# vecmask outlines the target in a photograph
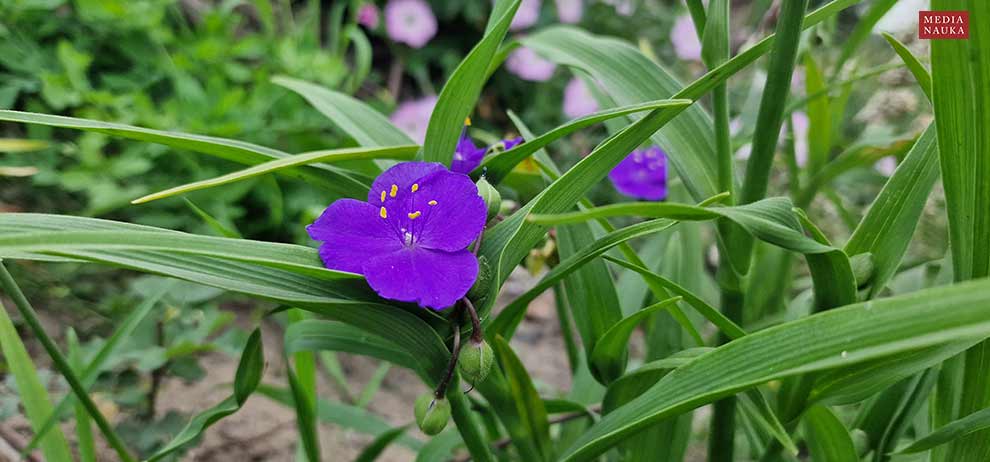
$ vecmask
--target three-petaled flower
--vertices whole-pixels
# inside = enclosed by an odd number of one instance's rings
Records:
[[[486,153],[492,147],[478,147],[469,136],[465,127],[458,141],[452,161],[451,166],[451,171],[467,174],[480,165]],[[506,151],[522,143],[523,138],[513,138],[501,140],[502,149]]]
[[[609,173],[609,177],[613,184],[620,193],[631,197],[652,200],[664,200],[667,195],[666,166],[666,154],[658,147],[654,146],[649,148],[635,150],[624,159]]]
[[[465,296],[477,278],[478,262],[476,256],[466,248],[481,235],[486,222],[486,206],[475,185],[467,175],[447,170],[441,163],[403,162],[384,171],[373,183],[367,202],[351,199],[340,199],[331,204],[307,230],[312,239],[322,242],[318,253],[327,268],[362,274],[370,286],[382,297],[393,300],[417,303],[421,306],[437,309],[449,307]]]

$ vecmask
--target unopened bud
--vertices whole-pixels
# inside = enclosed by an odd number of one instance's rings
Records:
[[[492,185],[483,177],[476,182],[478,193],[483,199],[487,207],[487,219],[490,220],[498,214],[502,206],[501,195],[496,188]]]
[[[428,435],[432,436],[440,433],[446,426],[451,414],[451,410],[449,402],[444,398],[437,399],[432,393],[426,393],[417,398],[414,407],[414,412],[417,424],[422,432]]]
[[[492,348],[483,340],[477,343],[471,341],[461,349],[458,361],[458,369],[463,379],[472,385],[476,386],[483,382],[488,376],[494,361],[494,354]]]
[[[478,274],[475,282],[468,293],[468,298],[475,301],[483,299],[488,296],[488,292],[491,286],[493,276],[493,272],[487,258],[483,255],[478,257]]]
[[[862,253],[850,257],[850,262],[857,287],[863,287],[872,279],[875,268],[874,259],[872,253]]]

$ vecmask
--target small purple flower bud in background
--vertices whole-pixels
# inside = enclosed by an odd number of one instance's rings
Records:
[[[809,152],[808,139],[808,134],[810,123],[809,119],[806,113],[802,112],[794,112],[792,115],[792,122],[794,142],[795,159],[798,166],[803,168],[807,164]]]
[[[565,87],[563,99],[563,106],[562,110],[565,116],[571,119],[581,117],[596,112],[599,108],[598,104],[582,79],[573,77]]]
[[[666,154],[658,147],[654,146],[644,149],[638,149],[632,152],[609,172],[609,177],[616,189],[622,194],[636,198],[650,200],[663,200],[667,197],[666,160]]]
[[[692,21],[690,15],[683,15],[678,17],[673,26],[670,35],[670,40],[672,44],[676,55],[682,60],[700,61],[701,57],[701,44],[699,40]]]
[[[510,25],[510,30],[516,31],[525,29],[531,27],[538,21],[542,4],[542,0],[522,0],[522,1]]]
[[[467,247],[481,235],[486,222],[487,208],[475,185],[467,175],[448,171],[441,163],[403,162],[384,171],[373,183],[366,202],[353,199],[341,199],[333,202],[307,230],[311,238],[321,242],[319,254],[326,268],[362,274],[370,287],[383,298],[406,302],[414,302],[424,307],[439,309],[450,307],[467,294],[477,278],[479,267],[478,259]]]
[[[414,48],[421,48],[437,34],[437,21],[429,5],[423,0],[389,0],[384,11],[387,35],[394,41],[404,43]]]
[[[880,159],[874,164],[874,168],[880,173],[885,176],[889,177],[893,175],[898,165],[897,158],[893,156],[888,156]]]
[[[408,135],[415,141],[420,144],[424,142],[428,124],[430,118],[437,101],[437,96],[430,96],[419,99],[400,103],[390,117],[390,121],[396,126]]]
[[[479,165],[483,159],[486,152],[486,148],[476,146],[468,134],[465,127],[456,146],[450,169],[455,172],[467,174]]]
[[[529,48],[521,47],[513,51],[506,60],[506,67],[512,73],[525,80],[534,81],[545,81],[550,79],[553,75],[556,69],[556,64],[539,56]]]
[[[555,0],[558,16],[561,23],[574,24],[580,22],[584,12],[583,0]]]
[[[368,29],[376,29],[380,22],[380,13],[378,7],[372,3],[364,3],[358,11],[357,22]]]

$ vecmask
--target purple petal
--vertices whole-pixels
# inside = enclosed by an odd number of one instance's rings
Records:
[[[443,170],[433,173],[418,180],[416,192],[411,194],[405,217],[417,217],[410,220],[403,226],[412,234],[412,238],[416,245],[436,250],[442,250],[450,252],[464,249],[479,236],[483,229],[487,218],[487,211],[484,201],[478,194],[477,187],[467,175]]]
[[[507,151],[523,143],[524,139],[521,137],[517,137],[515,138],[503,140],[504,151]]]
[[[378,27],[380,20],[378,7],[372,3],[366,3],[361,6],[358,12],[357,21],[360,24],[370,29],[374,29]]]
[[[485,155],[486,149],[477,147],[469,136],[465,131],[459,140],[453,157],[450,170],[454,172],[463,173],[469,173],[480,164]]]
[[[609,177],[618,191],[628,196],[650,200],[664,200],[667,194],[666,181],[666,157],[662,150],[656,146],[647,149],[634,151],[622,161],[609,173]]]
[[[378,256],[369,260],[364,267],[364,274],[369,285],[381,296],[388,299],[409,302],[415,302],[422,306],[437,309],[442,309],[453,305],[461,298],[465,296],[477,278],[478,270],[478,263],[475,255],[466,250],[447,252],[432,250],[421,247],[407,247],[400,250]]]
[[[372,257],[385,253],[397,251],[403,247],[401,238],[386,222],[379,217],[379,208],[370,204],[352,199],[340,199],[331,204],[315,222],[306,228],[311,238],[323,242],[318,252],[326,267],[330,269],[359,273],[363,273],[363,265]]]
[[[386,24],[386,32],[391,39],[397,42],[405,43],[414,48],[421,48],[437,34],[437,21],[429,5],[424,0],[390,0],[386,6],[384,12]]]
[[[377,206],[395,203],[403,203],[410,192],[412,185],[422,178],[432,173],[446,170],[443,164],[427,162],[402,162],[391,167],[377,177],[372,184],[368,197],[368,203]],[[392,195],[392,188],[395,184],[396,195]],[[385,192],[385,201],[382,200],[382,192]]]

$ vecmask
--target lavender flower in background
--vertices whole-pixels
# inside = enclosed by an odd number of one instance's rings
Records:
[[[893,175],[898,165],[897,157],[892,156],[888,156],[880,159],[874,164],[874,169],[883,175],[889,177]]]
[[[522,1],[511,23],[509,29],[515,31],[525,29],[532,26],[538,21],[541,7],[542,5],[542,0],[522,0]]]
[[[809,152],[808,135],[810,121],[806,113],[802,112],[794,112],[791,119],[793,131],[795,157],[797,165],[802,168],[807,164]]]
[[[634,12],[635,8],[634,0],[603,0],[603,2],[612,6],[619,15],[627,16],[631,16]]]
[[[468,176],[448,171],[440,163],[407,162],[396,165],[382,173],[373,183],[367,202],[351,199],[340,199],[331,204],[307,230],[312,239],[322,242],[319,251],[326,268],[363,274],[370,287],[385,299],[417,303],[421,306],[436,309],[448,308],[465,296],[477,278],[478,264],[476,256],[466,248],[481,235],[486,221],[486,206],[475,185]]]
[[[506,68],[512,73],[525,80],[534,81],[545,81],[551,78],[556,69],[556,64],[539,56],[529,48],[521,47],[513,51],[506,60]]]
[[[700,61],[701,57],[701,44],[698,38],[692,21],[690,15],[683,15],[678,17],[673,26],[670,35],[670,40],[672,44],[676,55],[681,59],[695,61]]]
[[[654,146],[644,149],[639,149],[632,152],[609,173],[609,177],[616,189],[621,193],[631,197],[649,200],[664,200],[667,195],[666,164],[666,154],[658,147]]]
[[[428,123],[437,101],[437,96],[430,96],[415,100],[407,101],[398,105],[396,109],[390,117],[390,121],[419,144],[423,143],[425,139]]]
[[[580,22],[583,15],[584,6],[583,5],[583,0],[555,0],[558,17],[561,23],[574,24]]]
[[[565,116],[571,119],[581,117],[596,112],[599,108],[598,104],[582,79],[574,77],[568,83],[564,90],[563,103],[563,112]]]
[[[357,22],[368,29],[376,29],[380,22],[380,13],[378,7],[372,3],[365,3],[359,8],[357,16]]]
[[[387,35],[394,41],[406,44],[414,48],[421,48],[437,34],[437,21],[429,5],[423,0],[389,0],[384,11]]]

